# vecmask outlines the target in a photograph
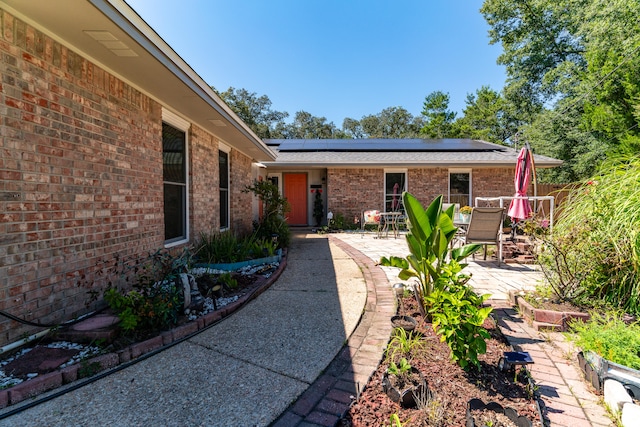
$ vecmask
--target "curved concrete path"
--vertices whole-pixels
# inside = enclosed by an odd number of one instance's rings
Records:
[[[397,270],[375,265],[381,255],[406,255],[405,239],[375,239],[369,234],[348,233],[324,236],[295,230],[286,269],[274,285],[237,313],[186,341],[99,381],[14,416],[0,421],[0,426],[87,426],[102,425],[125,426],[260,426],[285,427],[334,426],[378,366],[391,333],[389,318],[395,313],[395,303],[390,284],[397,281]],[[481,261],[470,263],[469,272],[473,273],[472,287],[490,294],[503,331],[514,348],[532,353],[536,362],[531,368],[532,375],[538,385],[549,425],[562,427],[603,427],[613,425],[573,363],[566,356],[572,352],[559,333],[543,334],[533,330],[505,303],[507,290],[534,287],[541,275],[531,266],[510,266]]]
[[[221,322],[189,339],[138,363],[83,387],[0,421],[3,426],[216,426],[267,426],[280,416],[322,373],[340,351],[359,323],[366,302],[367,290],[362,271],[347,253],[327,237],[304,233],[295,233],[289,252],[287,268],[273,285],[255,300]]]

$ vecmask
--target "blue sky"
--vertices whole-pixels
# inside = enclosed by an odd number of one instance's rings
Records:
[[[505,69],[495,63],[501,49],[499,45],[489,45],[488,26],[479,11],[483,1],[476,0],[181,0],[125,0],[207,83],[222,91],[232,86],[270,97],[273,110],[289,112],[291,118],[299,110],[324,118],[341,128],[344,117],[359,119],[366,115],[377,114],[387,107],[403,107],[415,116],[421,113],[424,100],[429,93],[439,90],[450,94],[450,109],[460,114],[465,105],[466,96],[484,85],[500,92],[505,82]]]

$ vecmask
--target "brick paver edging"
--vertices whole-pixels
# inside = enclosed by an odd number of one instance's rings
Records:
[[[320,426],[326,427],[334,426],[345,413],[380,364],[384,351],[388,343],[392,330],[390,319],[395,313],[396,309],[394,296],[386,275],[372,260],[361,252],[339,239],[329,235],[329,241],[341,249],[354,260],[361,270],[366,284],[367,294],[365,309],[357,326],[345,345],[323,373],[309,387],[279,418],[272,423],[271,427]]]
[[[132,345],[113,353],[102,354],[87,360],[81,364],[77,363],[56,371],[41,375],[4,390],[0,390],[0,409],[22,402],[46,392],[74,382],[82,378],[79,374],[83,366],[91,366],[93,372],[101,377],[106,376],[131,364],[141,360],[180,342],[185,340],[227,317],[264,292],[278,279],[286,267],[287,263],[287,251],[285,250],[278,268],[268,277],[260,277],[257,281],[257,287],[253,292],[242,296],[235,301],[221,308],[147,340]],[[86,384],[95,378],[86,378]],[[8,414],[1,414],[0,419],[4,418]]]

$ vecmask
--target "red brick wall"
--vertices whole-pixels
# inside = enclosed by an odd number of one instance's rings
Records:
[[[327,185],[328,209],[335,214],[339,213],[348,218],[359,216],[363,209],[374,209],[383,210],[383,201],[384,169],[327,169]],[[445,168],[416,168],[407,170],[407,190],[419,200],[425,208],[441,193],[444,197],[445,203],[448,199],[449,170]],[[472,169],[472,197],[489,197],[508,196],[514,194],[513,184],[514,168],[509,168]]]
[[[143,256],[164,246],[162,139],[162,107],[150,98],[37,30],[0,9],[0,76],[0,119],[2,123],[0,134],[0,309],[27,320],[48,323],[64,321],[86,312],[90,289],[102,294],[107,278],[95,274],[103,261],[112,261],[114,257]],[[190,229],[192,237],[200,232],[219,229],[218,140],[195,125],[189,130],[190,200]],[[232,198],[232,226],[240,231],[251,231],[251,194],[242,194]],[[234,149],[231,156],[232,194],[251,180],[251,160]],[[15,341],[25,333],[35,333],[35,329],[0,317],[0,345]]]
[[[327,212],[331,211],[334,215],[341,214],[347,219],[356,217],[359,218],[363,209],[372,209],[383,210],[384,200],[384,173],[383,169],[333,169],[329,168],[327,172]]]
[[[0,33],[1,72],[0,103],[3,130],[0,138],[0,309],[25,319],[49,323],[71,318],[85,311],[89,288],[102,289],[100,282],[94,284],[94,273],[100,260],[112,258],[114,254],[128,255],[158,248],[163,243],[161,107],[133,88],[5,12]],[[0,344],[16,340],[25,332],[35,332],[30,328],[0,317]]]
[[[440,168],[423,168],[421,169],[409,169],[407,175],[408,191],[418,199],[425,208],[432,202],[434,198],[441,194],[444,196],[444,201],[447,202],[448,192],[448,169]]]
[[[219,231],[219,193],[218,189],[219,181],[218,142],[213,136],[197,126],[192,124],[190,134],[190,217],[190,230],[191,238],[197,240],[201,232],[209,233]]]
[[[474,169],[472,175],[472,194],[475,201],[475,197],[488,197],[511,196],[515,193],[514,182],[515,168],[487,168],[485,169]]]
[[[253,193],[243,193],[242,191],[253,182],[251,163],[251,159],[234,149],[230,154],[230,219],[231,231],[241,235],[246,235],[252,231],[253,205]]]

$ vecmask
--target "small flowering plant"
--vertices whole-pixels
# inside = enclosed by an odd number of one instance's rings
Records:
[[[460,213],[463,214],[471,214],[472,210],[473,209],[469,206],[464,206],[460,208]]]

